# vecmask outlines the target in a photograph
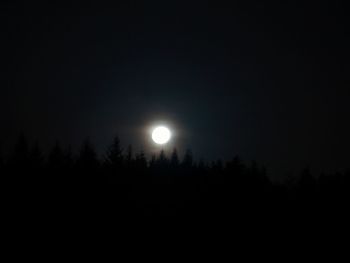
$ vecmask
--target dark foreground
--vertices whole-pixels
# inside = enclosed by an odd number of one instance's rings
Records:
[[[195,162],[189,150],[180,161],[175,149],[169,158],[163,152],[147,161],[143,152],[133,154],[131,148],[124,154],[120,148],[118,137],[108,150],[103,160],[99,159],[92,146],[88,141],[83,144],[79,155],[73,156],[70,151],[62,150],[58,142],[46,158],[36,145],[30,150],[25,139],[21,137],[13,154],[6,158],[0,159],[0,171],[3,214],[15,221],[34,218],[52,218],[63,221],[78,217],[94,220],[115,220],[143,218],[172,217],[188,219],[195,218],[202,220],[263,220],[282,221],[286,219],[304,220],[309,214],[319,219],[328,217],[341,218],[348,212],[350,192],[350,172],[314,176],[306,168],[300,175],[284,183],[277,183],[270,180],[264,167],[253,162],[247,166],[237,157],[225,163],[219,160],[211,163]]]
[[[59,217],[63,219],[84,214],[90,217],[123,219],[145,217],[175,217],[213,219],[243,218],[247,216],[282,218],[302,218],[308,215],[335,216],[347,213],[349,205],[349,178],[341,175],[324,178],[303,182],[306,178],[292,185],[273,183],[269,181],[244,181],[238,182],[234,175],[172,175],[164,174],[160,175],[126,175],[118,177],[107,176],[85,178],[79,178],[63,180],[59,178],[52,179],[49,175],[28,180],[23,178],[4,180],[2,184],[3,204],[10,213],[16,215],[17,220],[19,215],[29,218],[39,215]]]

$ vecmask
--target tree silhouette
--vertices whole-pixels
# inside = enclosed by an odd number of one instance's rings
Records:
[[[145,171],[147,167],[147,162],[145,154],[143,151],[140,151],[137,155],[136,153],[135,160],[135,164],[136,168],[139,172],[141,171]]]
[[[48,161],[48,165],[50,169],[54,171],[61,170],[64,168],[65,164],[65,156],[60,144],[57,140],[53,148],[49,154]]]
[[[231,161],[227,162],[226,167],[226,171],[225,171],[228,177],[226,180],[230,181],[231,183],[234,182],[238,182],[242,183],[243,179],[244,181],[243,174],[244,174],[246,169],[239,156],[235,156]]]
[[[129,167],[132,167],[133,161],[133,155],[132,146],[130,145],[128,145],[125,158],[126,165]]]
[[[244,168],[244,164],[243,166],[241,159],[240,160],[239,156],[235,156],[231,162],[229,162],[227,166],[229,170],[230,170],[235,173],[239,174],[243,172]]]
[[[169,161],[166,155],[164,150],[161,150],[156,161],[156,163],[157,167],[160,171],[165,169],[169,163]]]
[[[246,165],[238,156],[226,162],[220,159],[213,162],[205,162],[201,159],[196,163],[190,149],[186,150],[181,162],[175,147],[168,158],[164,150],[152,155],[148,163],[145,153],[141,151],[134,155],[130,144],[124,156],[118,137],[114,138],[113,144],[109,147],[104,157],[104,162],[100,161],[93,145],[88,139],[83,142],[77,156],[73,156],[71,148],[65,151],[57,141],[46,158],[36,142],[31,148],[26,138],[21,134],[11,155],[3,157],[0,153],[0,170],[5,176],[1,177],[4,182],[22,186],[18,195],[23,200],[35,192],[46,191],[40,195],[40,200],[49,200],[48,196],[54,196],[55,203],[59,200],[85,202],[86,207],[95,204],[106,207],[118,207],[115,212],[128,214],[145,212],[153,215],[181,213],[188,215],[198,213],[204,216],[229,216],[230,211],[241,209],[255,210],[262,214],[272,210],[279,211],[283,209],[292,213],[303,213],[317,209],[323,210],[338,207],[344,207],[348,206],[350,183],[350,172],[339,172],[331,174],[324,174],[319,177],[312,176],[309,169],[303,170],[300,177],[295,181],[287,181],[283,183],[277,183],[270,180],[265,167],[254,161],[250,165]],[[4,158],[9,161],[3,163]]]
[[[120,145],[120,141],[118,137],[116,136],[112,144],[108,149],[106,154],[105,161],[108,166],[114,170],[122,169],[121,168],[124,160],[123,151],[123,150]]]
[[[212,169],[213,169],[218,173],[222,173],[223,169],[223,165],[222,160],[219,159],[217,160],[216,161],[212,163]]]
[[[177,150],[175,147],[172,152],[170,161],[171,163],[172,168],[176,168],[175,169],[179,166],[179,159],[178,155]]]
[[[69,168],[73,167],[74,163],[73,153],[72,152],[72,148],[70,144],[67,149],[64,152],[64,166],[65,168]]]
[[[77,167],[82,170],[86,173],[90,175],[91,175],[91,173],[96,171],[99,165],[99,162],[97,158],[97,154],[94,147],[91,143],[89,139],[86,139],[83,143],[81,147],[77,162]]]
[[[15,169],[20,170],[24,170],[28,167],[29,163],[29,147],[28,142],[26,138],[22,133],[19,137],[14,149],[14,151],[11,157],[9,162],[11,166],[15,166]]]
[[[207,169],[207,166],[205,162],[201,157],[198,163],[198,169],[203,172],[204,171]]]
[[[32,168],[33,172],[40,173],[42,168],[44,167],[44,157],[42,152],[39,146],[38,142],[36,142],[31,150],[29,154],[29,159],[30,167]]]
[[[316,186],[316,181],[314,177],[312,175],[309,168],[305,168],[302,172],[300,177],[298,181],[298,188],[303,199],[310,199],[314,195]]]
[[[0,168],[2,171],[4,164],[4,159],[3,154],[2,145],[0,142]]]
[[[193,155],[191,150],[189,149],[187,149],[184,156],[182,163],[182,167],[186,169],[190,169],[192,167],[193,163]]]
[[[5,161],[3,156],[3,152],[1,142],[0,145],[0,179],[4,177],[3,176],[5,175]]]
[[[307,188],[314,187],[315,185],[315,180],[311,173],[309,168],[306,168],[303,170],[298,182],[299,186],[299,187],[303,188]]]
[[[149,166],[151,170],[155,170],[157,161],[156,155],[154,154],[152,154],[149,162]]]

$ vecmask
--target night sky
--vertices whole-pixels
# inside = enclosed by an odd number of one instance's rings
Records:
[[[148,129],[154,124],[165,123],[173,130],[174,137],[168,148],[177,147],[182,154],[186,148],[191,148],[195,156],[211,160],[219,158],[229,159],[238,154],[246,161],[254,159],[266,165],[275,177],[297,172],[307,164],[317,172],[349,168],[350,131],[349,46],[350,48],[348,8],[338,1],[307,3],[303,1],[233,1],[227,2],[203,1],[128,1],[112,6],[86,1],[81,4],[35,4],[31,1],[10,1],[1,3],[1,50],[0,139],[5,146],[13,143],[21,130],[32,140],[39,140],[43,148],[58,139],[64,144],[80,145],[83,139],[90,137],[101,154],[116,134],[126,147],[130,142],[136,150],[143,148],[147,153],[157,150],[150,140]]]

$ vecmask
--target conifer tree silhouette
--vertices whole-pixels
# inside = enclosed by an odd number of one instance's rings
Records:
[[[315,180],[311,173],[309,168],[305,168],[302,172],[298,183],[300,187],[305,188],[303,187],[307,188],[311,186],[315,185]]]
[[[74,157],[72,152],[72,148],[70,144],[67,149],[64,152],[64,167],[65,169],[72,168],[74,165]]]
[[[212,167],[217,173],[221,173],[223,170],[223,164],[221,159],[219,159],[217,160],[212,163]]]
[[[39,146],[39,144],[40,143],[36,142],[35,143],[29,154],[29,160],[31,168],[36,172],[41,172],[40,170],[44,167],[44,163],[45,161],[44,156]]]
[[[114,170],[121,169],[123,164],[124,158],[123,154],[123,150],[120,145],[120,141],[118,137],[116,136],[113,141],[112,145],[107,149],[107,152],[105,157],[105,161],[108,166]]]
[[[66,189],[70,196],[79,196],[95,198],[100,195],[113,202],[119,202],[132,209],[139,207],[148,211],[159,211],[167,213],[173,209],[182,209],[187,212],[194,209],[205,210],[213,214],[217,211],[223,214],[234,204],[236,208],[243,207],[264,209],[268,207],[267,201],[274,204],[288,208],[292,207],[304,212],[314,208],[316,203],[326,204],[330,207],[336,204],[346,206],[349,199],[350,173],[340,173],[324,174],[318,178],[312,176],[309,169],[305,169],[296,181],[277,184],[270,180],[264,166],[259,164],[255,161],[246,166],[238,156],[225,163],[221,160],[214,161],[209,165],[202,160],[196,163],[190,150],[186,151],[181,162],[175,147],[168,158],[163,150],[153,155],[148,163],[145,153],[141,151],[134,155],[130,144],[124,156],[117,136],[106,153],[104,162],[100,163],[95,148],[88,139],[84,141],[77,156],[73,156],[71,148],[66,152],[57,141],[46,159],[37,143],[30,147],[25,136],[21,134],[11,155],[4,158],[8,160],[3,164],[3,158],[0,150],[0,170],[4,172],[5,176],[0,177],[3,181],[11,183],[19,183],[26,182],[20,188],[23,193],[28,194],[37,188],[47,189],[44,200],[51,191],[58,197],[62,189]],[[121,176],[111,176],[120,173]],[[90,192],[98,193],[92,196]],[[35,177],[36,174],[45,175]]]
[[[241,158],[240,160],[239,156],[235,156],[232,160],[233,161],[228,162],[227,167],[228,170],[233,173],[237,175],[241,175],[244,169],[244,165],[242,163]]]
[[[48,161],[48,165],[50,169],[54,171],[61,170],[64,168],[65,162],[65,156],[60,144],[58,141],[56,141],[54,146],[49,154]]]
[[[255,177],[257,177],[259,173],[259,170],[257,162],[254,160],[253,160],[251,164],[250,171],[251,175]]]
[[[269,178],[267,174],[267,169],[265,165],[263,165],[260,170],[260,180],[261,184],[266,186],[267,185],[271,183]]]
[[[167,174],[167,171],[166,171],[168,167],[169,161],[166,155],[164,150],[161,150],[157,157],[156,158],[154,164],[154,166],[156,173],[161,174]],[[153,160],[150,161],[153,162]]]
[[[187,149],[184,156],[182,163],[183,168],[188,169],[192,168],[193,164],[193,155],[191,150],[189,149]]]
[[[175,147],[172,152],[170,161],[171,163],[172,168],[175,169],[179,166],[179,159],[178,155],[177,150]]]
[[[0,142],[0,168],[2,171],[5,161],[4,162],[3,152],[2,145]]]
[[[5,162],[3,154],[2,145],[0,142],[0,180],[5,174]]]
[[[132,167],[133,161],[133,155],[132,146],[130,145],[128,145],[125,158],[126,166],[130,168]]]
[[[136,153],[135,160],[135,165],[137,166],[137,170],[138,170],[144,171],[147,167],[147,161],[145,155],[145,153],[141,150],[137,155]]]
[[[204,158],[200,158],[199,162],[198,163],[198,169],[203,172],[206,168],[207,168],[205,163],[203,159]]]
[[[310,199],[314,193],[316,186],[316,180],[312,175],[309,168],[307,166],[302,172],[300,177],[298,181],[298,187],[302,198],[305,198]]]
[[[152,154],[152,155],[149,162],[149,166],[151,170],[154,170],[156,167],[157,159],[155,154]]]
[[[157,162],[158,166],[162,167],[163,168],[168,164],[168,160],[167,158],[164,150],[161,150],[157,159]]]
[[[85,172],[90,173],[96,171],[99,165],[99,160],[98,162],[97,154],[94,147],[88,138],[83,143],[81,147],[77,162],[78,168],[84,171]]]
[[[13,153],[10,159],[10,165],[14,167],[15,167],[16,170],[20,170],[24,169],[29,166],[29,147],[28,142],[24,134],[20,134]]]

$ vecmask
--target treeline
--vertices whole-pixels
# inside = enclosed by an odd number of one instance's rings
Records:
[[[101,159],[89,139],[83,143],[78,154],[73,154],[70,148],[65,149],[57,142],[45,157],[37,143],[30,145],[22,134],[10,155],[6,156],[0,155],[0,172],[3,191],[10,193],[15,191],[17,200],[28,198],[35,203],[50,202],[50,206],[63,202],[69,207],[77,200],[81,201],[80,207],[94,203],[102,207],[113,204],[125,213],[148,215],[207,214],[228,215],[235,209],[254,209],[258,211],[269,209],[289,212],[296,208],[308,211],[315,209],[320,210],[348,204],[349,197],[350,177],[349,172],[314,176],[306,168],[296,179],[283,183],[277,183],[270,180],[264,167],[252,162],[248,165],[241,161],[238,156],[227,162],[219,160],[208,163],[201,161],[194,161],[192,152],[188,149],[181,160],[175,148],[168,157],[163,151],[147,160],[144,151],[134,153],[131,146],[124,150],[117,136]]]

